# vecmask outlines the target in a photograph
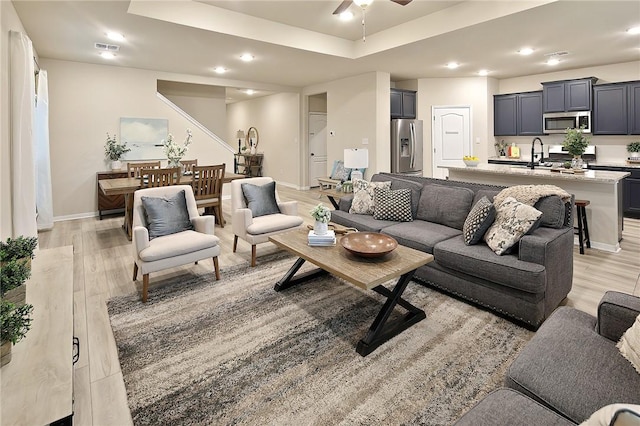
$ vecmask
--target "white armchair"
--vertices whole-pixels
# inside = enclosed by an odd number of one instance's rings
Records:
[[[302,225],[303,219],[297,215],[297,201],[281,202],[276,189],[275,196],[280,212],[263,216],[253,217],[252,212],[248,207],[241,184],[249,184],[260,186],[274,182],[271,177],[257,177],[255,178],[239,179],[231,181],[232,215],[232,227],[234,234],[233,252],[236,252],[238,237],[252,245],[251,266],[256,266],[256,245],[268,241],[269,236],[289,231]]]
[[[148,291],[150,273],[194,262],[208,258],[213,258],[216,280],[220,279],[218,260],[218,256],[220,252],[219,239],[214,233],[215,220],[214,216],[199,216],[196,202],[191,185],[175,185],[170,186],[137,190],[134,195],[133,208],[133,227],[132,244],[134,260],[133,280],[136,281],[139,269],[143,275],[142,301],[146,303]],[[147,219],[141,197],[169,198],[174,196],[184,189],[189,219],[194,229],[157,237],[150,239]]]

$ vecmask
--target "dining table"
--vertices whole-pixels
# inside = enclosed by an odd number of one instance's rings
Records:
[[[107,196],[116,195],[124,195],[125,201],[125,221],[123,226],[130,241],[132,234],[132,218],[133,212],[132,205],[134,192],[142,187],[142,182],[141,178],[128,177],[124,178],[105,179],[99,181],[100,190]],[[247,176],[243,174],[229,173],[225,173],[223,180],[223,185],[233,180],[246,178]],[[190,174],[185,174],[180,177],[179,184],[186,185],[191,185],[194,177]],[[224,217],[219,219],[224,222]],[[222,206],[222,197],[220,201]]]

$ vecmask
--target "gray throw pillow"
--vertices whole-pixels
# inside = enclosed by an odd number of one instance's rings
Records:
[[[465,245],[475,245],[481,241],[485,233],[493,223],[495,219],[495,208],[492,202],[484,195],[473,207],[466,219],[463,228],[463,234]]]
[[[141,199],[145,214],[150,240],[161,236],[173,234],[188,230],[194,230],[189,217],[184,190],[182,190],[171,197],[150,197],[142,196]]]
[[[556,195],[543,197],[534,204],[534,207],[538,210],[542,212],[541,222],[540,225],[545,227],[558,228],[562,228],[564,224],[565,208],[565,204],[560,197]]]
[[[462,230],[467,216],[471,209],[474,193],[471,189],[461,187],[432,184],[426,184],[422,190],[416,217],[418,219],[443,225],[460,230]]]
[[[380,188],[374,188],[374,209],[373,218],[377,220],[384,220],[404,222],[409,222],[413,220],[411,208],[411,189],[401,189],[395,190]]]
[[[241,187],[246,201],[247,207],[251,210],[253,218],[266,215],[281,213],[276,200],[275,193],[275,180],[264,185],[260,186],[242,182]]]

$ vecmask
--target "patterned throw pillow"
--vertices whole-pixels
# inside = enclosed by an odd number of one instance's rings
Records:
[[[373,215],[374,211],[374,188],[390,189],[391,185],[391,181],[379,182],[370,182],[363,180],[357,179],[353,181],[354,197],[350,208],[349,213]]]
[[[484,239],[488,245],[496,254],[500,255],[506,253],[508,249],[515,245],[533,226],[537,224],[542,213],[533,207],[519,202],[514,197],[507,197],[500,205],[496,207],[496,217],[494,222],[485,234]]]
[[[480,242],[486,232],[493,223],[495,219],[496,212],[492,202],[484,195],[474,206],[468,215],[463,226],[463,234],[465,245],[474,245]]]
[[[632,326],[624,333],[617,346],[621,353],[633,366],[640,375],[640,315],[638,315]]]
[[[346,181],[349,177],[351,172],[351,168],[344,168],[344,161],[337,160],[334,165],[330,178],[335,180]]]
[[[401,189],[395,190],[378,188],[374,188],[374,211],[373,215],[374,219],[404,222],[409,222],[413,220],[411,208],[411,189]]]

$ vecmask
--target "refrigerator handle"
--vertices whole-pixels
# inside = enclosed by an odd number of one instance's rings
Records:
[[[415,126],[414,122],[411,122],[410,125],[411,148],[410,167],[413,170],[415,167],[415,159],[416,143],[416,139]]]

